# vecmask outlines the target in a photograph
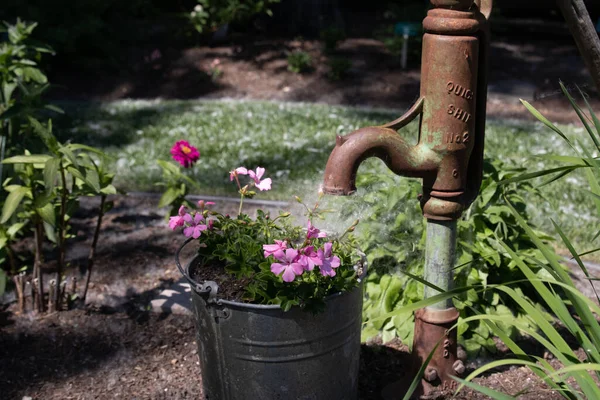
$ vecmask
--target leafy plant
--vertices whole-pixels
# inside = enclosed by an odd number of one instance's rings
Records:
[[[491,331],[501,339],[514,354],[515,358],[500,360],[481,367],[459,382],[478,390],[485,390],[470,381],[475,377],[488,370],[503,365],[524,365],[537,375],[551,388],[567,399],[600,398],[600,388],[597,383],[600,378],[600,325],[597,318],[600,313],[600,307],[578,290],[573,281],[552,251],[529,226],[518,210],[509,204],[512,213],[521,227],[525,230],[542,254],[546,262],[542,264],[549,277],[543,280],[528,267],[526,255],[508,245],[505,240],[497,239],[504,251],[533,285],[545,309],[552,313],[552,318],[548,320],[547,315],[532,304],[523,299],[507,285],[498,286],[496,290],[509,295],[529,312],[532,326],[525,326],[509,318],[493,319],[482,314],[471,317],[485,322]],[[504,183],[520,182],[542,176],[550,176],[549,182],[559,179],[575,170],[583,168],[589,183],[589,193],[600,207],[600,193],[598,182],[600,175],[600,157],[591,155],[588,145],[570,140],[565,133],[553,124],[527,102],[522,101],[526,108],[543,123],[569,144],[577,156],[560,156],[552,155],[547,157],[567,164],[562,167],[524,174],[508,179]],[[510,326],[522,333],[528,335],[547,349],[562,365],[558,370],[541,357],[527,354],[519,345],[507,337],[502,326]],[[600,152],[600,122],[585,98],[589,116],[580,108],[562,83],[562,90],[576,112],[591,140],[591,147]],[[555,228],[566,248],[591,283],[595,280],[589,273],[578,252],[556,222],[552,221]],[[581,360],[567,341],[570,337],[581,345],[586,356]],[[488,396],[498,399],[506,398],[505,394],[487,389]],[[600,302],[598,294],[594,290],[596,302]]]
[[[42,99],[42,95],[49,87],[47,78],[39,66],[43,53],[53,53],[48,46],[32,41],[31,36],[37,24],[18,20],[14,25],[4,22],[0,30],[0,34],[5,33],[7,40],[3,40],[0,46],[0,162],[4,159],[6,154],[10,152],[16,137],[30,130],[28,118],[36,116],[40,110],[47,109],[59,112],[63,112],[56,107],[46,103]],[[3,172],[2,164],[0,164],[0,180],[2,180]]]
[[[328,60],[329,67],[330,69],[328,73],[328,77],[332,80],[337,81],[344,79],[347,75],[352,65],[351,61],[349,59],[342,57],[333,57]]]
[[[411,346],[414,320],[405,316],[379,318],[423,299],[423,286],[412,277],[422,275],[423,267],[424,235],[424,222],[418,205],[414,200],[421,189],[417,182],[404,179],[397,181],[392,178],[362,174],[358,184],[371,184],[364,201],[372,211],[363,221],[362,228],[358,234],[358,239],[368,256],[372,271],[365,281],[366,299],[363,310],[363,320],[366,324],[363,331],[363,340],[381,333],[385,342],[397,336],[405,343]],[[530,269],[541,277],[549,277],[538,260],[542,255],[512,214],[505,199],[512,201],[527,219],[525,202],[519,193],[524,190],[537,192],[529,183],[521,182],[505,186],[497,183],[522,173],[523,169],[505,167],[502,162],[486,160],[481,195],[458,223],[457,264],[455,271],[455,283],[456,287],[473,286],[485,287],[509,281],[520,281],[513,289],[536,304],[539,300],[537,294],[531,285],[523,281],[524,276],[507,255],[498,252],[497,236],[527,256],[526,262]],[[454,301],[462,319],[472,316],[475,310],[482,310],[491,315],[509,315],[525,324],[529,323],[527,313],[507,295],[495,292],[470,290],[460,294]],[[460,326],[459,339],[469,354],[473,355],[485,349],[493,353],[496,349],[492,334],[485,323],[477,320]],[[545,240],[550,240],[549,236],[538,233]],[[517,332],[513,330],[508,333],[514,336]]]
[[[31,125],[47,147],[49,154],[32,155],[26,150],[24,155],[9,157],[2,163],[15,165],[15,176],[5,180],[3,187],[9,193],[3,206],[0,223],[12,222],[6,233],[13,240],[18,231],[31,222],[34,234],[35,250],[33,275],[37,282],[37,308],[40,312],[45,310],[42,266],[44,262],[42,246],[45,237],[56,245],[57,253],[57,271],[54,283],[56,289],[50,302],[54,310],[60,310],[65,292],[62,283],[65,266],[66,241],[71,236],[69,222],[70,218],[78,207],[79,197],[85,195],[101,195],[101,203],[95,237],[91,247],[88,274],[90,274],[98,233],[103,215],[111,205],[106,202],[106,196],[117,193],[112,183],[113,174],[107,173],[94,158],[105,156],[99,150],[80,144],[60,144],[52,133],[51,121],[44,125],[33,119],[29,119]],[[5,244],[10,255],[10,244],[8,239]]]
[[[350,233],[354,230],[355,223],[338,237],[331,237],[312,225],[312,220],[322,214],[318,202],[311,208],[307,207],[308,224],[306,229],[290,223],[290,213],[282,213],[275,218],[261,210],[257,210],[257,216],[254,220],[242,212],[244,198],[251,198],[256,194],[253,188],[263,191],[271,189],[271,178],[263,178],[264,168],[257,167],[255,171],[240,167],[230,172],[231,179],[237,183],[240,195],[240,211],[236,218],[204,209],[209,203],[199,202],[199,211],[189,211],[185,206],[181,207],[177,216],[171,217],[169,225],[173,230],[182,227],[185,236],[198,239],[200,260],[196,272],[202,274],[202,270],[211,270],[209,280],[236,282],[236,286],[240,286],[241,294],[235,299],[257,304],[278,304],[285,311],[296,305],[308,311],[317,312],[323,309],[327,295],[350,291],[358,285],[361,273],[357,266],[359,262],[355,241]],[[243,174],[252,178],[249,184],[243,186],[240,179]],[[229,277],[223,279],[223,272]]]
[[[295,73],[302,73],[307,72],[311,69],[312,65],[312,58],[309,53],[302,51],[294,51],[288,55],[287,60],[288,66],[288,70]]]
[[[243,22],[258,14],[266,14],[272,17],[271,5],[279,2],[280,0],[199,0],[197,5],[189,16],[197,31],[201,33],[209,26],[213,30],[222,25],[233,22]]]

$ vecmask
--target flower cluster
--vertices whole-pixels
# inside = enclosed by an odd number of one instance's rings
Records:
[[[184,236],[188,237],[192,237],[196,239],[200,237],[203,231],[208,229],[212,229],[212,222],[210,219],[207,223],[204,214],[204,207],[206,206],[216,204],[213,202],[206,202],[201,200],[197,203],[201,211],[197,212],[189,213],[184,205],[180,206],[177,216],[170,217],[169,226],[173,231],[179,227],[184,227],[183,232]]]
[[[310,239],[325,238],[326,234],[313,226],[309,219],[306,238],[299,250],[292,247],[288,247],[288,241],[275,240],[275,244],[269,244],[263,245],[264,255],[265,259],[272,256],[277,262],[271,263],[271,272],[277,275],[283,273],[282,277],[283,281],[288,282],[294,281],[296,277],[301,275],[306,271],[312,271],[318,265],[321,275],[332,277],[337,274],[334,269],[340,267],[340,258],[332,254],[333,242],[328,242],[324,243],[323,248],[315,250],[315,246]]]

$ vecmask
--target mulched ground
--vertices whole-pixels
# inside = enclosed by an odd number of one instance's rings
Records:
[[[200,399],[202,392],[194,328],[190,315],[161,315],[148,311],[149,300],[180,277],[172,257],[183,237],[166,229],[164,217],[156,209],[157,198],[117,197],[114,209],[108,214],[105,222],[87,308],[62,312],[39,317],[32,314],[16,315],[14,302],[0,312],[0,389],[1,399],[21,399],[26,396],[36,399]],[[383,388],[408,374],[410,360],[407,347],[396,341],[384,345],[376,342],[363,345],[361,355],[360,400],[380,399]],[[549,392],[528,369],[516,367],[494,372],[476,381],[482,384],[512,394],[525,391],[524,399],[559,399],[557,394]],[[96,205],[96,199],[86,199],[82,204],[82,210],[74,220],[78,238],[71,247],[68,258],[71,264],[70,275],[77,276],[85,266],[86,249],[92,234],[94,219],[88,217]],[[482,395],[467,390],[455,399],[485,399]],[[236,203],[220,202],[215,207],[224,212],[235,211]],[[532,347],[531,352],[542,355],[543,349]],[[474,368],[481,364],[482,360],[469,363]],[[251,213],[255,205],[246,210]]]

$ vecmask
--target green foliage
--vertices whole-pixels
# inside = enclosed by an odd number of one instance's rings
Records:
[[[287,60],[288,66],[288,70],[295,73],[304,73],[309,71],[312,67],[312,58],[308,52],[302,51],[294,51],[288,55]]]
[[[198,4],[190,14],[190,19],[197,31],[201,33],[209,26],[213,30],[222,25],[233,22],[244,22],[248,20],[252,17],[259,14],[266,14],[272,17],[271,5],[279,2],[281,0],[198,0]]]
[[[157,163],[163,171],[163,181],[156,183],[156,186],[163,187],[163,193],[159,201],[158,208],[170,207],[170,211],[167,215],[167,218],[172,215],[176,215],[180,206],[184,205],[188,207],[193,207],[193,203],[185,198],[189,193],[191,188],[198,188],[198,184],[193,180],[188,177],[180,167],[171,162],[157,159]]]
[[[414,200],[421,189],[417,181],[363,174],[358,184],[370,184],[365,200],[372,213],[362,221],[359,240],[369,258],[371,270],[365,285],[367,299],[364,304],[363,319],[366,323],[363,333],[363,340],[382,332],[384,342],[398,336],[406,344],[411,345],[414,319],[403,316],[380,317],[423,299],[423,286],[412,276],[423,276],[424,229],[425,225],[418,204]],[[522,173],[523,169],[506,168],[500,161],[486,162],[480,196],[458,223],[457,264],[455,271],[455,286],[460,287],[481,287],[515,281],[513,288],[525,298],[537,303],[538,297],[530,284],[523,281],[524,276],[508,256],[498,251],[497,238],[501,238],[526,255],[529,268],[541,277],[548,277],[538,260],[541,254],[524,229],[520,227],[507,204],[507,198],[526,216],[526,203],[518,192],[524,190],[536,192],[530,184],[523,182],[506,186],[497,185],[501,181]],[[455,303],[463,319],[473,315],[474,310],[481,310],[491,315],[509,315],[527,325],[529,319],[523,309],[508,296],[490,291],[473,289],[463,292],[456,298]],[[461,342],[469,354],[476,354],[482,350],[495,351],[492,333],[483,322],[474,321],[461,326],[459,333]],[[516,334],[516,330],[509,330],[510,336]],[[539,234],[545,240],[549,239],[548,235]]]
[[[351,61],[349,59],[342,57],[333,57],[328,60],[329,70],[328,74],[328,78],[334,81],[338,81],[344,79],[347,75],[352,65]]]
[[[568,272],[563,267],[554,253],[528,224],[521,211],[509,204],[512,213],[520,227],[524,229],[542,255],[545,263],[538,262],[549,277],[544,279],[527,265],[528,255],[510,245],[504,238],[497,239],[516,267],[530,280],[545,310],[551,311],[552,319],[548,319],[547,315],[525,299],[511,287],[500,285],[496,290],[510,296],[528,312],[531,326],[526,326],[510,318],[495,321],[484,315],[475,316],[486,323],[490,330],[506,344],[516,357],[512,359],[501,360],[503,365],[525,364],[552,389],[567,399],[600,398],[600,387],[596,384],[600,378],[600,325],[597,318],[600,313],[600,307],[578,290]],[[545,125],[567,142],[577,156],[550,156],[563,162],[566,166],[521,175],[505,180],[504,183],[521,182],[540,176],[549,176],[551,182],[577,170],[584,167],[589,185],[588,194],[596,200],[600,200],[598,181],[600,174],[599,157],[593,157],[585,145],[571,140],[564,132],[549,121],[527,102],[523,101],[524,106]],[[543,358],[527,354],[521,347],[507,336],[505,326],[510,326],[522,333],[530,336],[551,353],[563,366],[557,370]],[[600,122],[584,97],[590,116],[585,115],[561,82],[561,88],[579,117],[591,141],[591,147],[600,152]],[[576,249],[556,222],[552,222],[563,243],[588,279],[593,280]],[[478,368],[461,383],[474,387],[470,380],[492,368],[500,365],[500,361]],[[566,340],[567,336],[573,338],[584,350],[585,358],[581,360]],[[488,393],[492,398],[501,399],[503,395],[499,393]],[[599,295],[595,292],[596,301],[600,302]],[[556,318],[561,324],[552,324]],[[600,215],[600,206],[596,210]]]
[[[337,293],[350,291],[358,285],[356,266],[360,263],[355,240],[351,233],[354,229],[354,224],[338,237],[317,238],[309,236],[303,227],[293,225],[290,221],[290,213],[281,213],[276,219],[259,209],[255,220],[243,213],[234,218],[213,211],[201,210],[205,218],[211,220],[209,227],[199,238],[201,261],[199,268],[210,266],[221,268],[244,287],[243,300],[256,304],[278,304],[285,312],[293,306],[298,306],[309,312],[318,312],[322,310],[327,296]],[[263,245],[275,243],[275,240],[285,241],[289,248],[304,249],[312,245],[315,252],[323,247],[326,242],[332,242],[332,253],[340,258],[340,266],[335,269],[335,277],[321,275],[318,265],[311,271],[306,270],[291,282],[285,282],[282,278],[271,271],[271,264],[278,261],[272,256],[265,258]],[[316,207],[309,211],[309,218],[319,215]]]
[[[345,32],[341,29],[335,26],[331,26],[322,30],[320,33],[320,38],[323,42],[325,46],[325,50],[328,52],[331,52],[335,50],[339,42],[345,40],[346,36]]]

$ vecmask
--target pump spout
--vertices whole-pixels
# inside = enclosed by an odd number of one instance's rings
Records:
[[[367,127],[358,130],[346,136],[337,136],[336,145],[330,156],[325,169],[323,189],[324,193],[335,195],[351,195],[357,190],[355,185],[357,170],[364,159],[371,157],[380,158],[395,174],[408,177],[426,178],[430,176],[435,176],[437,167],[439,163],[439,155],[424,146],[410,146],[395,130],[385,127]]]

